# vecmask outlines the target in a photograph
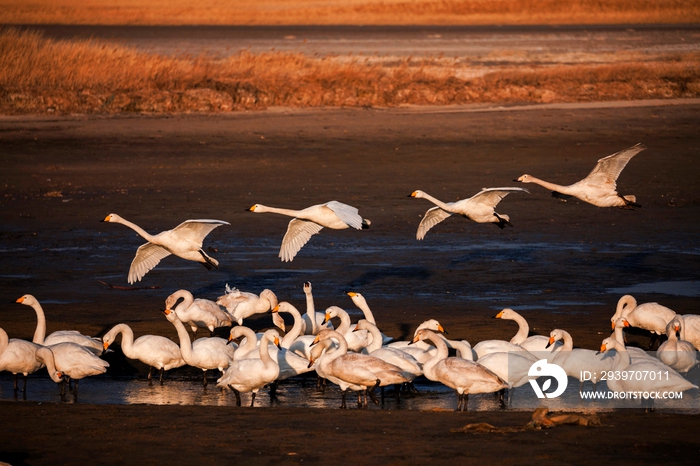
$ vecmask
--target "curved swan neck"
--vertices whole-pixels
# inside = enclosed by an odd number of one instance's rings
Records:
[[[325,357],[327,357],[327,363],[329,363],[346,354],[347,354],[348,348],[347,342],[344,337],[340,332],[336,331],[328,331],[326,338],[331,338],[335,339],[338,343],[338,347],[333,351]]]
[[[45,314],[42,307],[38,301],[35,301],[31,306],[34,310],[36,314],[37,318],[37,323],[33,338],[32,342],[42,345],[44,344],[46,333],[46,321]]]
[[[367,320],[359,322],[357,328],[367,330],[371,334],[372,338],[371,343],[365,347],[365,348],[369,354],[381,348],[382,344],[382,338],[381,333],[377,326]]]
[[[300,313],[293,305],[290,304],[283,309],[279,308],[281,312],[286,312],[292,315],[294,320],[293,326],[290,330],[284,337],[281,342],[281,346],[284,348],[289,348],[294,341],[301,335],[304,323]]]
[[[262,361],[264,366],[267,367],[273,362],[271,355],[270,357],[269,349],[270,337],[266,331],[261,338],[260,343],[260,348],[259,352],[260,356],[260,360]]]
[[[376,325],[376,322],[372,312],[366,301],[364,297],[360,298],[352,299],[358,307],[363,313],[366,320],[370,323]]]
[[[423,366],[423,370],[425,374],[430,374],[434,379],[433,370],[436,364],[448,357],[449,353],[447,345],[443,339],[435,333],[431,331],[426,331],[430,334],[426,339],[431,341],[435,345],[436,349],[436,353],[429,359],[425,362]]]
[[[179,290],[171,295],[174,299],[173,305],[180,299],[183,300],[173,309],[177,312],[178,311],[183,312],[193,304],[194,300],[192,293],[186,290]]]
[[[236,335],[232,338],[235,339],[242,335],[245,339],[245,344],[239,345],[234,354],[239,353],[243,355],[250,353],[252,351],[254,351],[257,345],[257,337],[254,331],[247,327],[239,326],[232,330]]]
[[[151,242],[154,237],[139,226],[134,223],[127,220],[121,217],[118,217],[114,219],[116,222],[124,225],[132,229],[142,237],[148,241]]]
[[[113,336],[109,342],[111,344],[121,332],[121,336],[122,334],[121,349],[125,356],[131,358],[131,354],[133,347],[134,337],[133,330],[127,325],[122,323],[115,326],[110,332]]]
[[[517,332],[514,336],[510,341],[510,342],[515,344],[519,344],[525,341],[529,334],[529,326],[525,318],[519,314],[514,312],[508,317],[509,320],[513,320],[518,324],[519,328]]]
[[[340,320],[340,325],[336,328],[337,332],[343,335],[350,330],[351,321],[348,313],[344,310],[339,308],[336,311],[337,316]]]
[[[572,351],[573,349],[573,340],[571,336],[568,332],[561,330],[563,345],[561,349],[561,351]]]
[[[190,340],[189,334],[184,325],[180,320],[177,317],[170,322],[175,326],[180,342],[180,350],[183,358],[189,365],[188,359],[191,359],[193,355],[191,339]]]
[[[420,197],[424,198],[428,200],[445,211],[450,212],[452,211],[452,209],[449,205],[442,201],[434,197],[427,193],[423,192],[422,191],[422,195]]]

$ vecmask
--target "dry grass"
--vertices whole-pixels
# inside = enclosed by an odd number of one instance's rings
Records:
[[[155,112],[219,112],[280,106],[294,107],[347,106],[388,107],[404,105],[441,105],[483,102],[511,103],[518,102],[564,102],[686,97],[700,97],[700,55],[686,55],[655,62],[632,62],[593,66],[588,65],[558,66],[527,71],[499,71],[472,79],[459,79],[460,68],[435,59],[407,60],[387,66],[359,59],[308,58],[301,54],[279,53],[252,54],[245,51],[227,59],[217,60],[207,57],[166,57],[138,52],[132,49],[94,41],[56,41],[43,38],[40,34],[10,29],[0,32],[0,114]]]
[[[146,2],[142,0],[34,0],[30,1],[0,0],[0,24],[81,24],[200,25],[307,24],[461,24],[565,24],[660,23],[690,23],[700,21],[700,3],[696,0],[254,0],[150,0]]]

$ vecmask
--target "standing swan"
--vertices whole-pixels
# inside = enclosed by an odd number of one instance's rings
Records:
[[[128,276],[128,283],[132,284],[142,279],[144,275],[157,266],[161,260],[171,254],[175,255],[184,259],[201,263],[209,270],[218,267],[218,261],[206,254],[202,248],[202,243],[205,237],[213,230],[222,225],[230,225],[226,221],[205,219],[187,220],[171,230],[167,230],[155,235],[150,234],[137,225],[111,212],[102,222],[120,223],[130,228],[136,232],[148,242],[138,248],[136,255],[131,265]]]
[[[256,204],[247,209],[249,212],[264,213],[269,212],[294,217],[289,224],[280,249],[279,256],[283,262],[292,261],[301,248],[310,240],[311,236],[320,232],[323,227],[334,229],[341,229],[354,228],[359,230],[369,228],[370,221],[361,217],[355,207],[335,201],[325,203],[312,206],[299,210],[270,207],[260,204]]]
[[[0,327],[0,371],[8,371],[12,373],[14,377],[14,391],[18,390],[17,380],[19,372],[23,374],[23,393],[26,389],[27,375],[40,369],[44,366],[44,362],[37,358],[37,351],[42,347],[35,343],[19,339],[9,339],[7,333]]]
[[[501,200],[511,193],[516,192],[530,192],[526,189],[516,187],[484,188],[484,189],[470,198],[448,203],[443,202],[420,190],[415,191],[408,196],[410,197],[427,199],[437,206],[427,211],[419,225],[416,235],[417,240],[422,240],[430,229],[453,214],[457,214],[479,223],[493,223],[502,229],[507,225],[512,226],[508,215],[495,213],[495,208]]]
[[[635,195],[620,195],[616,190],[616,181],[620,174],[632,157],[646,148],[643,144],[639,143],[634,146],[603,158],[599,159],[596,165],[587,177],[569,186],[564,186],[542,180],[528,174],[524,174],[515,181],[526,183],[534,183],[552,191],[552,195],[564,201],[571,197],[575,197],[583,201],[599,207],[618,207],[630,210],[641,205],[637,204]]]
[[[126,324],[121,323],[116,325],[103,336],[103,343],[105,351],[121,332],[122,336],[122,341],[121,345],[122,351],[127,358],[132,359],[136,359],[149,366],[148,379],[150,386],[152,383],[152,370],[156,367],[160,372],[159,380],[161,385],[163,384],[164,371],[183,366],[185,362],[182,357],[179,346],[168,338],[157,335],[143,335],[134,340],[134,335],[132,329]]]

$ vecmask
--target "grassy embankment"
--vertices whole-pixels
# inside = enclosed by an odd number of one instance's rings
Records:
[[[406,59],[397,63],[381,64],[368,59],[343,57],[310,58],[300,54],[278,53],[253,54],[244,52],[223,60],[209,57],[169,57],[141,53],[129,48],[93,41],[56,41],[8,28],[0,33],[0,114],[160,112],[213,112],[281,107],[440,105],[475,103],[566,102],[686,97],[700,97],[700,54],[677,54],[635,56],[620,54],[604,65],[579,64],[505,69],[472,78],[464,62],[439,58]],[[187,0],[155,0],[151,2],[127,0],[39,0],[29,3],[0,0],[0,23],[151,24],[295,24],[431,24],[674,23],[700,21],[700,4],[693,0],[572,0],[568,2],[545,0],[384,1],[350,0],[310,1],[262,0],[258,2],[203,0],[195,10]]]

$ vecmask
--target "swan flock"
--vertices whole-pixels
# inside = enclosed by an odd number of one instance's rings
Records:
[[[164,315],[174,336],[144,335],[136,337],[129,324],[118,323],[100,339],[69,331],[58,331],[45,338],[46,320],[43,309],[32,295],[25,295],[16,302],[33,308],[37,316],[37,330],[32,341],[11,338],[0,327],[0,369],[25,376],[29,374],[46,367],[53,381],[64,384],[72,378],[75,382],[84,377],[104,373],[109,366],[100,356],[118,339],[125,357],[146,364],[150,383],[153,368],[160,372],[159,381],[164,384],[164,372],[187,365],[201,369],[204,387],[208,382],[207,371],[218,371],[217,387],[235,393],[237,405],[241,405],[240,393],[251,393],[253,407],[258,390],[270,385],[272,397],[279,382],[312,371],[340,387],[344,409],[347,390],[357,392],[359,407],[368,407],[368,400],[378,404],[375,389],[395,385],[400,392],[418,376],[453,388],[457,395],[457,410],[467,410],[468,394],[502,392],[527,383],[527,375],[504,365],[509,356],[522,362],[525,373],[540,351],[551,351],[550,361],[560,364],[571,378],[593,364],[603,364],[603,371],[629,367],[654,367],[669,371],[678,390],[698,389],[682,376],[697,367],[697,316],[684,316],[656,303],[637,304],[631,296],[622,297],[610,322],[617,337],[628,327],[638,327],[658,336],[668,335],[668,340],[659,349],[659,358],[652,361],[635,359],[638,355],[613,336],[604,340],[598,352],[573,347],[571,333],[555,328],[549,335],[530,335],[526,319],[512,309],[504,309],[495,318],[515,321],[520,329],[511,340],[486,340],[473,346],[465,340],[447,340],[445,330],[434,318],[415,329],[413,340],[395,341],[383,334],[364,297],[358,292],[346,292],[365,317],[353,324],[342,306],[329,306],[325,312],[315,312],[310,282],[303,283],[307,310],[305,316],[288,301],[282,301],[268,288],[257,294],[229,288],[216,301],[195,297],[188,290],[179,290],[166,298]],[[214,229],[231,223],[212,219],[187,220],[172,229],[153,234],[112,212],[102,221],[125,225],[147,241],[137,249],[128,273],[129,285],[139,281],[169,255],[200,263],[209,270],[218,268],[219,262],[204,249],[203,242]],[[354,207],[335,200],[298,210],[256,204],[245,210],[255,213],[273,213],[291,217],[278,256],[284,262],[291,262],[311,237],[324,229],[368,229],[372,223]],[[574,197],[599,207],[639,208],[634,195],[618,195],[615,182],[627,163],[646,146],[639,144],[601,159],[586,178],[569,186],[560,186],[525,174],[515,181],[542,185],[562,201]],[[472,197],[446,203],[418,189],[408,197],[426,199],[435,205],[424,213],[415,237],[422,241],[430,229],[455,214],[479,223],[492,223],[502,229],[512,224],[508,215],[496,212],[495,207],[510,193],[530,194],[524,187],[484,188]],[[278,329],[256,331],[245,326],[246,319],[270,312]],[[198,329],[209,329],[209,337],[191,339],[187,327],[195,334]],[[280,312],[291,315],[295,323],[287,332]],[[225,339],[212,334],[223,327],[230,328]],[[621,356],[602,362],[610,351]]]

